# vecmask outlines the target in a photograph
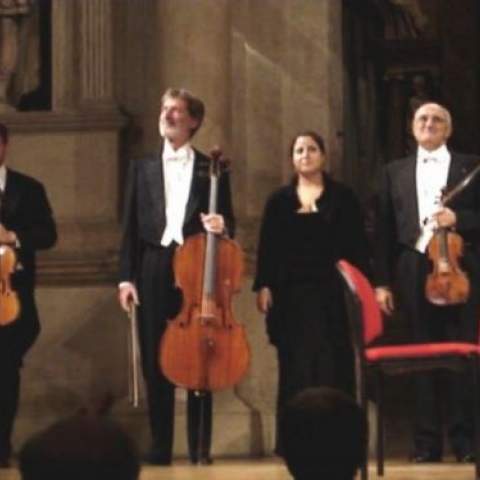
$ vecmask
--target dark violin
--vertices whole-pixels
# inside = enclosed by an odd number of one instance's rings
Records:
[[[459,263],[459,259],[463,254],[463,240],[460,235],[446,228],[438,228],[430,241],[428,248],[428,255],[433,264],[433,269],[427,278],[425,289],[426,298],[432,303],[436,305],[454,305],[464,303],[468,300],[470,289],[470,282],[465,272],[461,270]]]
[[[183,292],[183,305],[177,317],[169,322],[161,341],[160,356],[160,366],[165,376],[176,385],[201,392],[221,390],[234,386],[246,373],[249,362],[249,348],[244,327],[234,320],[232,306],[232,295],[239,291],[244,267],[243,253],[236,241],[208,232],[188,237],[182,246],[176,250],[173,263],[176,284]],[[220,150],[211,152],[209,213],[217,213],[217,194],[219,177],[223,164]]]
[[[17,319],[20,312],[20,304],[17,293],[12,289],[11,282],[11,276],[16,268],[17,261],[16,254],[13,248],[8,245],[4,244],[0,246],[0,326],[5,326],[13,322]],[[4,193],[0,189],[0,217],[2,210]]]
[[[1,245],[0,248],[0,326],[4,326],[9,324],[16,320],[20,311],[20,303],[16,292],[12,289],[10,280],[11,274],[15,271],[16,263],[16,255],[13,249],[6,245]]]
[[[440,227],[435,230],[434,235],[430,241],[428,247],[429,257],[433,264],[433,272],[428,275],[425,287],[426,298],[435,305],[454,305],[464,303],[468,300],[470,292],[470,283],[467,274],[460,269],[459,259],[463,254],[463,239],[459,234],[448,228]],[[468,186],[480,171],[480,163],[457,184],[449,191],[442,190],[441,203],[443,207],[447,205]]]

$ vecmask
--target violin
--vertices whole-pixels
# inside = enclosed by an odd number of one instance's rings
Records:
[[[428,255],[433,264],[433,270],[427,277],[425,288],[426,298],[435,305],[455,305],[464,303],[468,300],[470,292],[470,283],[467,274],[460,269],[459,259],[463,254],[463,240],[461,236],[450,228],[440,227],[435,230],[433,236],[428,245]],[[480,171],[480,163],[456,185],[448,192],[442,190],[441,203],[444,207],[468,186]]]
[[[13,322],[17,319],[20,312],[20,304],[17,293],[12,289],[10,280],[11,274],[15,271],[16,263],[16,255],[13,249],[6,245],[1,245],[0,248],[0,326],[4,326]]]
[[[466,273],[460,268],[459,259],[463,254],[463,240],[461,236],[450,228],[440,227],[435,229],[434,234],[428,245],[428,255],[433,264],[433,271],[428,275],[425,287],[425,295],[428,300],[435,305],[456,305],[467,302],[470,292],[470,282]],[[448,192],[442,191],[440,203],[445,206],[468,186],[480,171],[480,163],[475,168]]]
[[[13,272],[16,270],[17,260],[16,254],[13,248],[6,244],[0,245],[0,326],[5,326],[10,324],[18,318],[20,311],[20,302],[17,294],[12,288],[10,279]],[[4,193],[0,191],[0,216],[2,210]]]
[[[245,328],[234,319],[232,305],[233,294],[239,291],[244,267],[244,256],[240,247],[235,241],[210,232],[193,235],[187,238],[174,254],[173,265],[176,285],[182,290],[183,300],[180,312],[174,319],[169,321],[165,332],[162,337],[159,352],[159,361],[162,372],[175,385],[200,392],[216,391],[232,387],[244,376],[248,368],[250,355]],[[209,213],[216,213],[219,176],[224,172],[226,163],[218,149],[211,152],[210,174]]]
[[[465,272],[461,270],[459,263],[459,259],[463,254],[463,239],[459,234],[447,228],[439,227],[435,232],[428,246],[428,255],[433,264],[433,270],[427,277],[425,288],[425,294],[427,299],[432,303],[436,305],[455,305],[467,302],[470,292],[470,282]]]

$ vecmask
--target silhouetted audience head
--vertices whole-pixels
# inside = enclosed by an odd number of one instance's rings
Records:
[[[280,420],[283,441],[283,455],[290,473],[297,480],[352,480],[358,469],[366,459],[368,431],[366,416],[362,409],[357,405],[353,399],[337,390],[325,387],[307,389],[296,395],[286,406]]]
[[[136,480],[139,476],[140,464],[137,449],[130,437],[116,424],[104,418],[78,415],[58,422],[30,438],[21,449],[19,456],[19,464],[22,480]]]

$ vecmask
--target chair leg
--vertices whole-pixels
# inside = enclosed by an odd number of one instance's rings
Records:
[[[384,412],[383,389],[383,375],[379,367],[375,373],[375,387],[377,403],[377,425],[376,423],[377,431],[377,473],[380,477],[384,475]]]
[[[356,366],[356,398],[358,403],[361,407],[367,416],[368,414],[368,409],[366,391],[366,376],[364,366],[359,362]],[[361,480],[368,480],[368,464],[369,450],[367,445],[366,448],[366,454],[365,461],[361,467]]]
[[[476,480],[480,480],[480,416],[479,393],[479,361],[480,357],[476,356],[472,361],[473,379],[473,406],[474,410],[473,415],[474,430],[475,460],[475,476]]]

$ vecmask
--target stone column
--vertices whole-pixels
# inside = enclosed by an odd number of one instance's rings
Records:
[[[114,98],[113,63],[114,55],[113,32],[113,5],[112,0],[83,0],[79,2],[67,2],[63,0],[52,0],[52,107],[53,111],[76,110],[115,110]]]
[[[74,105],[75,88],[74,61],[75,55],[74,44],[74,34],[75,30],[71,27],[74,23],[76,15],[74,2],[66,2],[62,0],[52,0],[52,109],[54,111],[59,111],[72,109]]]
[[[79,63],[78,67],[79,79],[79,107],[84,108],[113,108],[113,48],[112,25],[112,0],[83,0],[77,4],[79,20],[78,31],[78,47]]]

